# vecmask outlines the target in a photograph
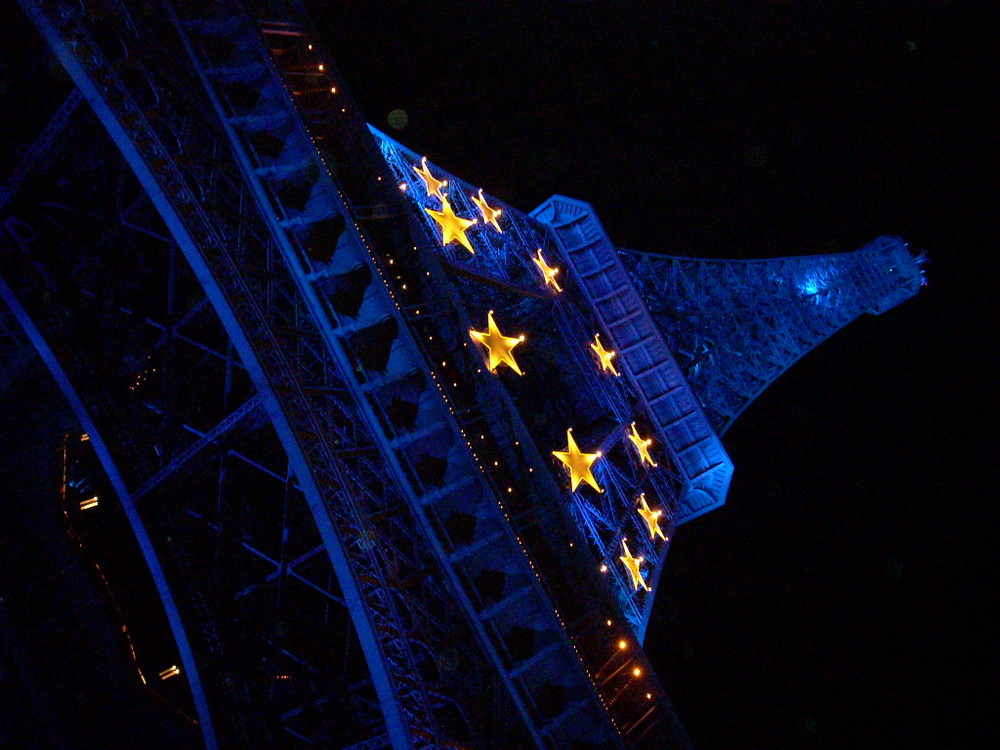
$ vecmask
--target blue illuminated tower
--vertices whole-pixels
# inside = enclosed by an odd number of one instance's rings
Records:
[[[67,398],[82,428],[66,444],[91,451],[122,511],[169,630],[173,662],[132,650],[137,672],[187,685],[171,699],[193,714],[206,747],[483,748],[655,748],[688,746],[686,736],[641,647],[670,539],[677,525],[724,503],[733,468],[719,437],[756,395],[810,348],[863,312],[879,313],[914,294],[922,281],[918,263],[898,239],[882,238],[851,254],[752,261],[714,261],[637,253],[615,247],[589,204],[556,195],[528,215],[435,166],[366,125],[308,20],[293,2],[175,0],[134,6],[112,0],[20,0],[20,7],[70,76],[72,86],[4,189],[0,295]],[[51,217],[56,193],[65,216]]]

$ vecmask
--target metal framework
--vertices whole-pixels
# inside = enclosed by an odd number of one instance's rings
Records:
[[[880,314],[916,294],[923,283],[922,258],[911,255],[902,239],[883,235],[853,253],[738,261],[675,257],[622,250],[619,254],[672,351],[677,355],[684,373],[716,430],[722,434],[766,387],[811,349],[863,313]]]
[[[115,0],[18,0],[73,82],[0,194],[1,375],[11,381],[28,360],[25,335],[65,395],[81,429],[63,439],[93,454],[118,500],[161,612],[168,667],[141,648],[130,655],[137,673],[182,677],[170,700],[195,718],[205,746],[384,748],[654,748],[687,746],[686,736],[640,647],[674,527],[723,503],[733,468],[718,436],[760,390],[804,352],[862,311],[880,312],[915,292],[920,270],[899,241],[883,240],[849,256],[734,263],[639,255],[615,249],[590,205],[557,195],[527,215],[447,173],[366,125],[308,20],[294,2],[164,0],[139,9]],[[496,309],[506,330],[527,331],[522,376],[491,372],[468,333]],[[570,426],[583,449],[601,455],[593,471],[600,493],[584,485],[573,491],[552,451],[563,450]],[[433,214],[448,207],[469,226],[465,245],[445,240]],[[622,372],[598,365],[593,341],[606,343]],[[444,190],[428,189],[417,168],[448,182]],[[64,501],[90,481],[64,478]],[[633,572],[619,564],[626,546],[640,562]],[[560,269],[557,285],[542,270]]]

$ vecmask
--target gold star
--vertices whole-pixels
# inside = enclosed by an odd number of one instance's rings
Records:
[[[590,344],[591,348],[598,356],[602,370],[612,372],[615,376],[619,376],[619,373],[612,362],[617,353],[611,350],[606,350],[603,346],[600,340],[600,334],[595,334],[595,342]]]
[[[413,167],[413,169],[421,178],[425,185],[426,191],[428,196],[434,195],[440,200],[444,201],[444,195],[440,189],[447,184],[447,180],[438,180],[432,176],[429,169],[426,164],[427,160],[424,156],[421,163],[423,168]]]
[[[651,591],[643,578],[641,572],[641,565],[644,561],[644,556],[633,557],[630,552],[624,537],[622,542],[625,555],[619,557],[629,572],[634,586],[634,590],[638,590],[641,585],[647,591]]]
[[[537,254],[533,261],[542,273],[545,284],[553,287],[556,292],[561,292],[562,290],[555,278],[560,269],[548,266],[542,255],[542,250],[539,248]]]
[[[569,469],[571,480],[571,492],[576,490],[582,480],[599,492],[605,492],[598,484],[591,471],[591,465],[602,456],[602,452],[592,453],[581,453],[572,435],[572,429],[567,429],[568,447],[566,451],[552,451],[553,455],[557,458]]]
[[[499,364],[506,364],[519,375],[523,375],[512,354],[513,348],[525,340],[525,336],[513,337],[502,336],[494,320],[492,310],[488,314],[488,329],[486,333],[470,329],[469,333],[472,338],[487,348],[489,352],[489,369],[494,372]]]
[[[638,433],[634,422],[633,421],[628,436],[630,440],[634,445],[639,453],[641,464],[648,464],[654,468],[658,465],[652,459],[649,452],[649,448],[652,444],[652,439],[643,439]]]
[[[651,540],[659,536],[666,542],[668,538],[659,526],[659,519],[663,512],[661,509],[655,510],[650,509],[643,493],[639,499],[642,506],[636,509],[639,514],[645,521],[649,529]]]
[[[458,217],[454,212],[446,197],[442,197],[442,207],[440,212],[425,207],[425,211],[439,224],[442,230],[442,244],[446,245],[456,240],[475,255],[475,251],[470,241],[466,235],[466,230],[476,222]]]
[[[490,207],[483,196],[483,190],[480,188],[478,196],[473,195],[469,196],[479,209],[483,216],[484,223],[492,224],[497,231],[503,233],[497,219],[502,213],[502,209],[495,209]]]

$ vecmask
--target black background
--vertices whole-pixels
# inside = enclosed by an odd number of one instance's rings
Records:
[[[899,235],[930,255],[927,285],[916,298],[879,317],[864,317],[805,357],[746,412],[724,439],[737,470],[726,506],[680,529],[670,554],[646,646],[697,748],[971,748],[1000,746],[992,716],[996,699],[995,466],[998,460],[994,377],[998,126],[989,101],[997,89],[998,18],[992,3],[926,2],[434,2],[317,2],[312,9],[354,96],[370,121],[431,160],[526,211],[558,192],[591,202],[614,240],[625,247],[685,255],[744,258],[853,250],[881,233]],[[386,117],[397,107],[409,114],[406,128],[392,131]]]

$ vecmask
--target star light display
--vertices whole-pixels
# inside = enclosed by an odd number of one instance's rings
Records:
[[[596,353],[599,359],[599,363],[603,371],[608,371],[612,373],[616,376],[620,374],[615,367],[612,360],[617,354],[615,351],[605,349],[600,340],[600,334],[595,334],[595,341],[590,344],[591,349]]]
[[[600,451],[593,453],[584,453],[580,451],[572,435],[572,427],[567,432],[568,447],[566,451],[553,451],[552,454],[564,464],[570,472],[571,484],[571,491],[575,491],[582,480],[599,492],[605,492],[598,484],[591,471],[591,466],[597,459],[603,457]]]
[[[639,499],[640,505],[636,510],[646,523],[648,527],[651,539],[654,540],[657,536],[661,537],[664,541],[668,541],[668,538],[659,525],[659,520],[663,513],[662,509],[653,510],[649,507],[643,492]]]
[[[542,274],[545,284],[552,287],[557,293],[562,291],[555,277],[559,272],[560,268],[551,267],[546,263],[542,255],[542,250],[538,249],[536,256],[532,260],[539,269]]]
[[[502,335],[493,318],[493,311],[488,312],[488,331],[482,332],[470,329],[469,333],[472,338],[487,348],[489,355],[489,369],[495,372],[497,365],[506,364],[519,375],[523,374],[512,354],[514,347],[525,340],[525,336],[511,337]]]
[[[476,222],[475,221],[461,218],[455,214],[445,195],[441,199],[442,206],[440,212],[426,207],[424,209],[439,225],[442,230],[442,244],[447,245],[454,241],[458,241],[474,255],[475,251],[465,231]]]
[[[623,538],[622,542],[624,553],[625,554],[619,557],[629,572],[631,577],[634,588],[637,592],[640,586],[647,591],[651,591],[642,576],[641,569],[641,565],[645,560],[644,556],[633,557],[627,545],[627,541]]]
[[[426,164],[427,160],[424,156],[421,163],[423,167],[413,167],[413,169],[420,177],[424,183],[428,196],[433,195],[444,202],[445,197],[441,190],[442,187],[447,185],[447,180],[438,180],[432,176]]]
[[[658,464],[653,461],[649,452],[649,448],[652,444],[652,439],[644,439],[638,434],[634,421],[631,425],[628,437],[635,447],[639,455],[641,463],[655,468]]]
[[[471,200],[474,202],[482,214],[484,222],[492,225],[497,231],[502,233],[502,230],[497,220],[502,213],[502,209],[490,207],[483,196],[483,191],[480,187],[478,195],[470,195]]]

